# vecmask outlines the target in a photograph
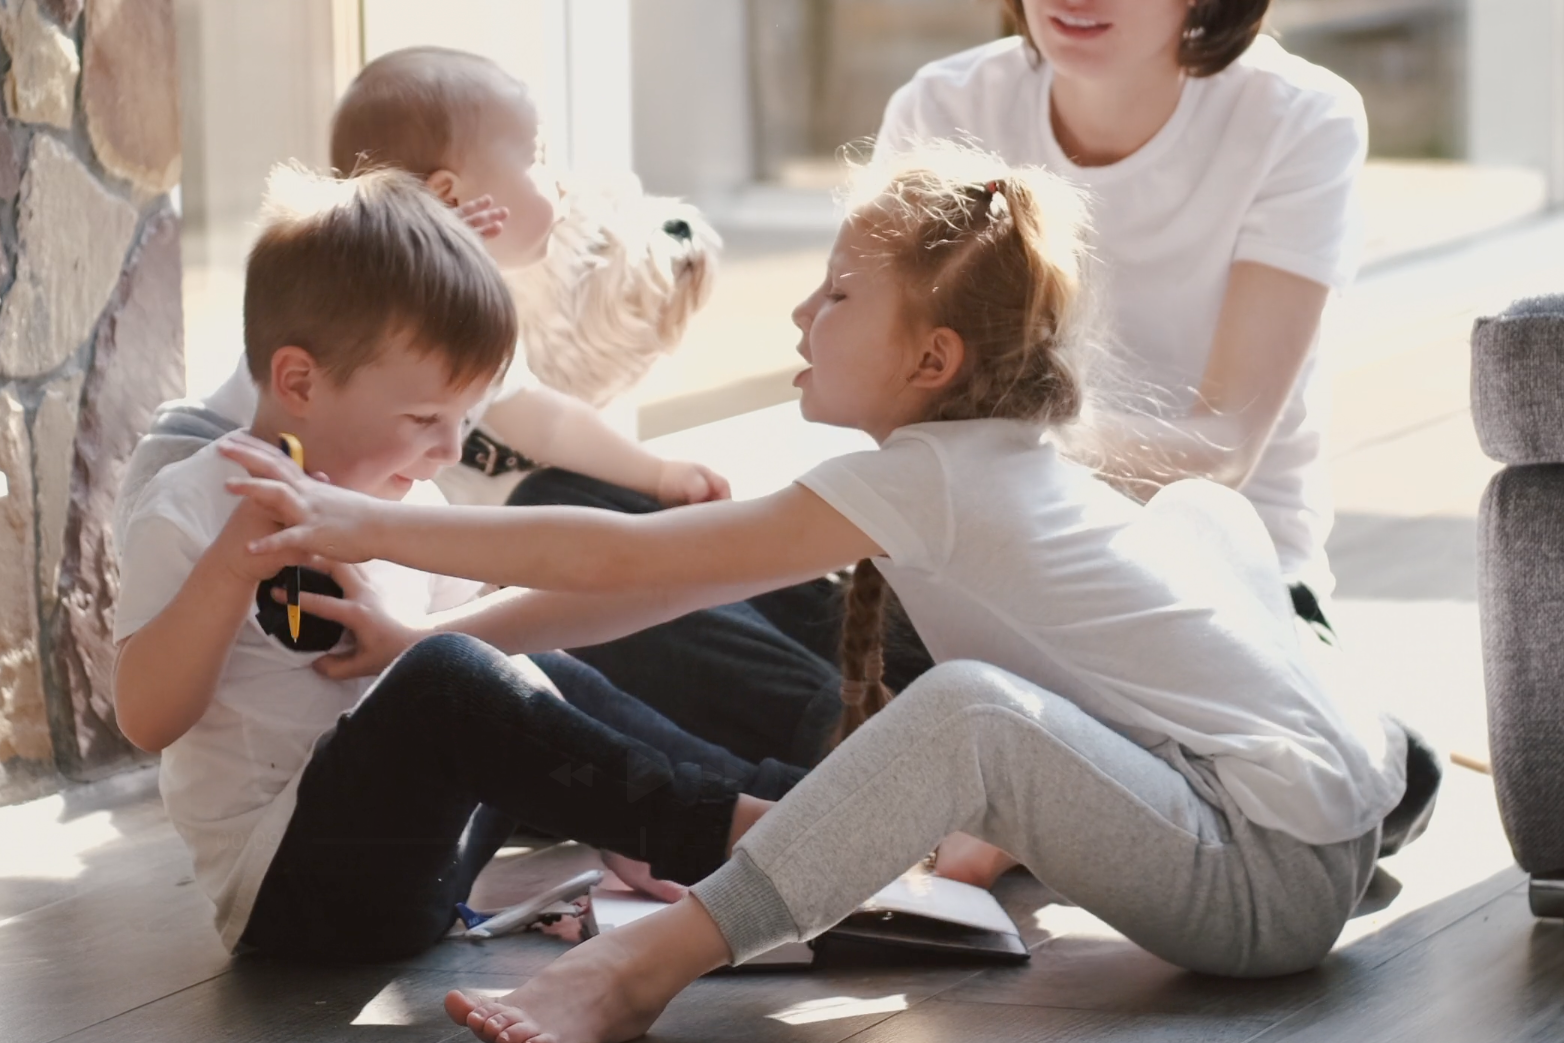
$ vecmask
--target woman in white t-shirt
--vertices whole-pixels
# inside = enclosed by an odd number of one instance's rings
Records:
[[[1096,253],[1102,265],[1102,303],[1137,412],[1110,441],[1115,472],[1152,487],[1192,474],[1241,490],[1253,502],[1276,547],[1284,574],[1303,612],[1335,586],[1323,549],[1333,515],[1321,452],[1326,405],[1316,341],[1328,293],[1351,282],[1360,252],[1353,187],[1366,150],[1366,124],[1361,100],[1350,84],[1257,34],[1268,0],[1005,0],[1022,34],[933,62],[897,91],[887,106],[876,148],[899,152],[924,139],[963,138],[1016,164],[1039,164],[1088,190]]]
[[[256,477],[232,484],[292,527],[256,545],[392,560],[429,571],[528,588],[463,624],[510,652],[631,630],[696,606],[754,594],[861,559],[851,596],[854,655],[844,664],[847,731],[884,705],[738,843],[732,860],[671,909],[585,944],[508,999],[483,1006],[452,992],[447,1009],[487,1039],[518,1038],[627,1039],[641,1034],[676,991],[707,970],[828,929],[954,831],[966,831],[1016,854],[1042,881],[1165,959],[1202,972],[1252,976],[1302,971],[1324,957],[1370,880],[1384,818],[1405,787],[1400,733],[1372,713],[1363,721],[1333,699],[1316,663],[1329,649],[1298,629],[1262,524],[1244,498],[1209,481],[1178,482],[1140,505],[1056,453],[1051,432],[1077,417],[1085,394],[1080,360],[1091,344],[1079,313],[1075,194],[1040,169],[1012,169],[984,154],[945,150],[872,181],[839,234],[825,282],[794,312],[808,369],[799,378],[807,419],[866,430],[881,447],[827,462],[771,498],[631,515],[571,508],[430,510],[369,500],[311,480],[263,445],[225,448]],[[882,571],[939,664],[886,706],[873,616]]]

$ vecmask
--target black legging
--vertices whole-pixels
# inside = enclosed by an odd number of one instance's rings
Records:
[[[572,702],[568,704],[528,682],[505,655],[470,637],[450,635],[425,639],[399,658],[334,729],[320,740],[298,786],[297,805],[256,898],[243,942],[274,955],[321,960],[374,960],[410,956],[438,940],[454,921],[454,904],[465,899],[478,872],[518,824],[549,835],[566,836],[651,863],[654,876],[693,884],[723,862],[734,806],[741,791],[776,800],[804,773],[775,761],[754,764],[692,736],[616,689],[592,669],[559,654],[536,659]]]

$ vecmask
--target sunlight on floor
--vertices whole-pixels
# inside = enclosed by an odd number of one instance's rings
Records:
[[[386,1026],[415,1024],[420,1020],[404,991],[404,983],[392,981],[365,1005],[351,1023],[352,1026]]]
[[[766,1016],[791,1026],[799,1026],[872,1014],[894,1013],[906,1010],[908,1006],[905,994],[897,994],[876,998],[861,998],[842,996],[825,998],[803,1002]]]
[[[6,841],[0,848],[0,877],[66,880],[77,878],[85,868],[82,856],[123,836],[108,812],[102,811],[64,820],[66,806],[63,797],[54,796],[0,810],[0,834]]]
[[[428,1020],[430,1013],[428,996],[414,997],[409,994],[408,982],[392,981],[363,1007],[351,1023],[352,1026],[398,1026],[419,1024]],[[512,988],[462,986],[462,991],[473,998],[494,999],[508,994]]]

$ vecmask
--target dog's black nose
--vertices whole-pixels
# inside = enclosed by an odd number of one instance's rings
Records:
[[[676,239],[687,242],[692,239],[692,231],[690,226],[684,219],[670,219],[663,224],[662,229],[664,233]]]

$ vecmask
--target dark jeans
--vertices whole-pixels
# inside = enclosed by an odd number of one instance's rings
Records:
[[[454,922],[454,904],[465,899],[478,872],[518,825],[549,835],[566,836],[649,862],[655,876],[692,884],[723,863],[734,806],[741,791],[776,800],[804,773],[773,761],[755,765],[688,734],[609,684],[601,675],[561,654],[536,658],[570,703],[529,683],[505,655],[472,638],[449,635],[424,640],[400,657],[331,732],[321,738],[299,784],[296,808],[257,897],[243,942],[273,955],[320,960],[377,960],[410,956],[438,940]]]
[[[835,664],[840,625],[839,582],[828,578],[762,595],[745,602],[703,610],[606,644],[571,650],[571,654],[601,671],[617,686],[661,712],[681,728],[753,762],[772,757],[788,763],[811,766],[819,761],[840,714],[840,675]],[[551,468],[532,472],[517,488],[508,502],[518,506],[563,505],[595,507],[627,513],[651,513],[661,507],[644,495],[571,472]]]

